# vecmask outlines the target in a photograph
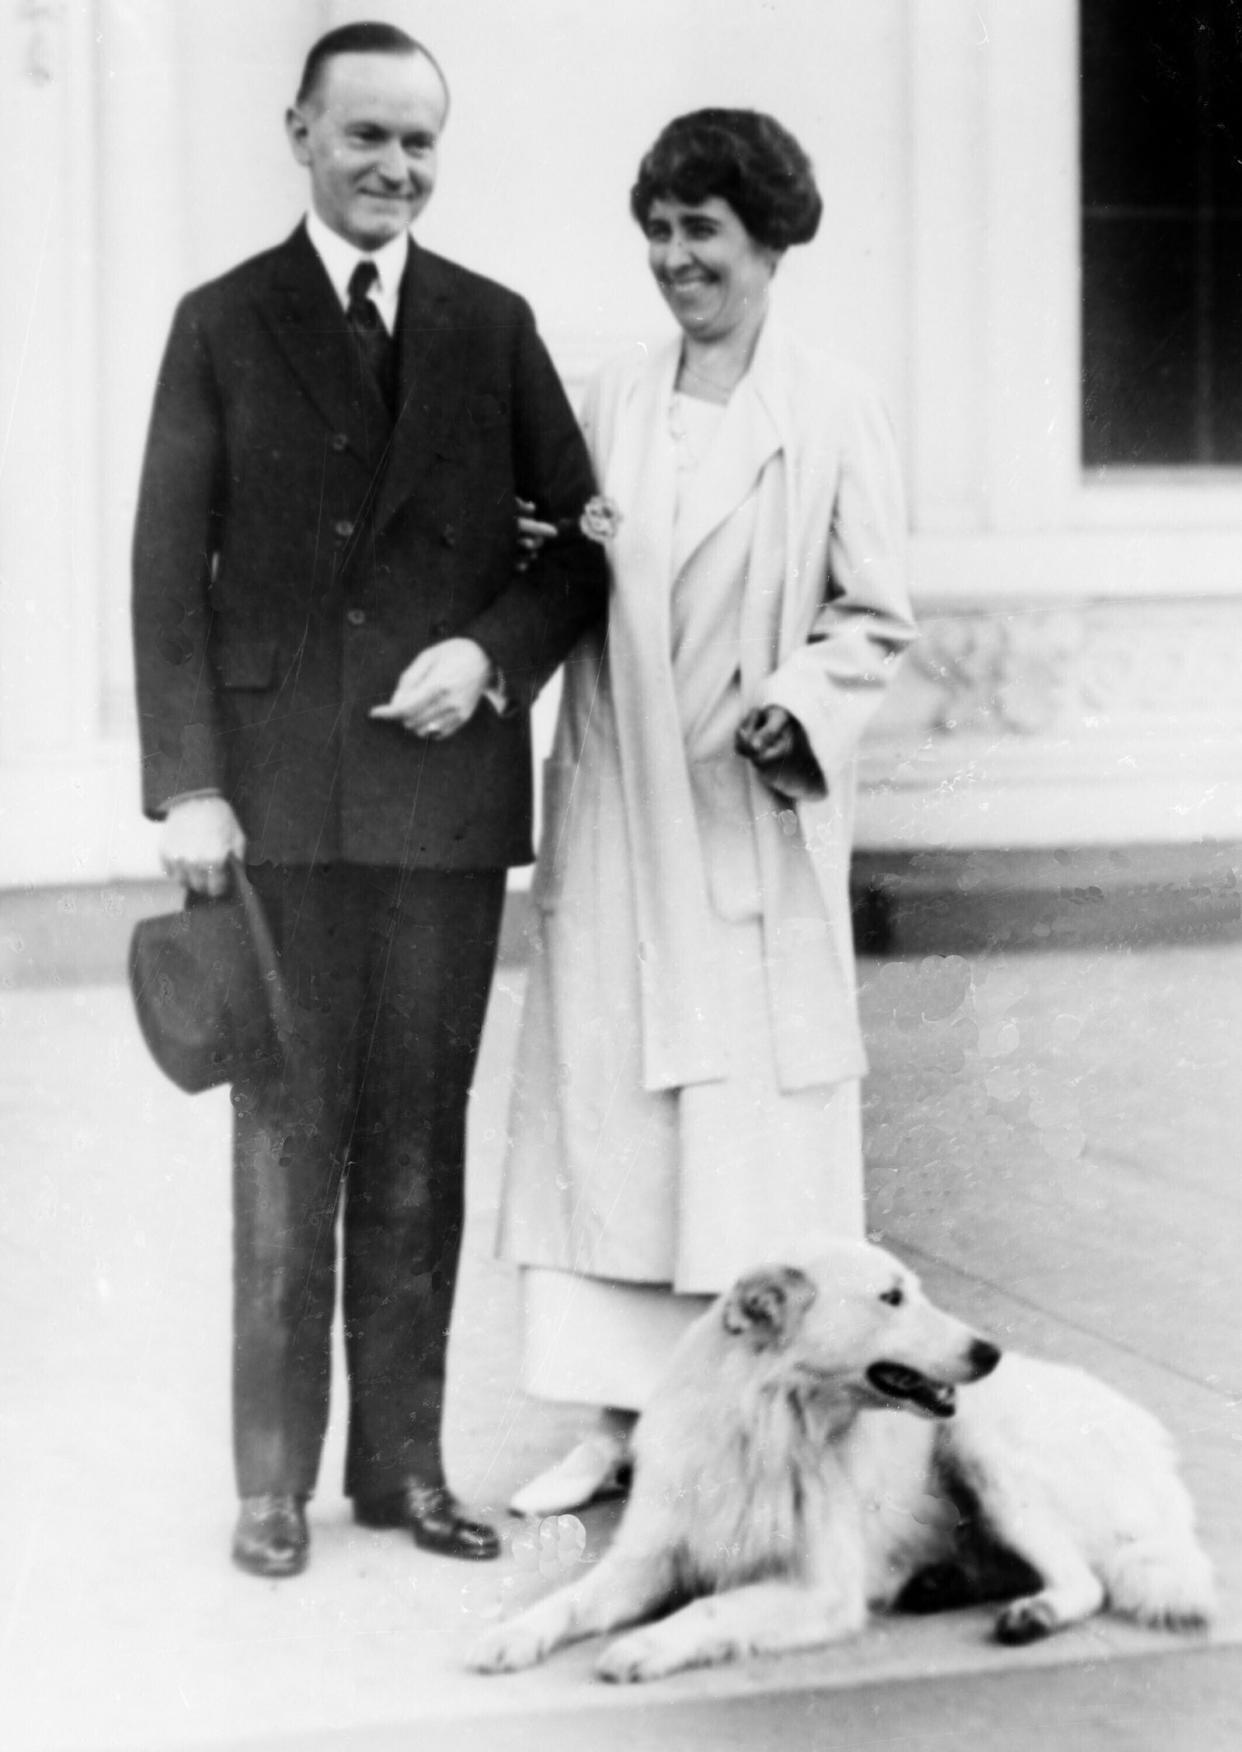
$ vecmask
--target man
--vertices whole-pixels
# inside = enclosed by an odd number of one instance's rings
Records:
[[[415,246],[408,229],[432,194],[449,92],[431,53],[388,25],[356,24],[332,32],[312,48],[286,129],[296,159],[309,170],[311,212],[288,241],[186,297],[175,318],[155,398],[134,538],[134,622],[146,813],[162,820],[164,865],[195,893],[222,894],[231,857],[245,857],[274,929],[297,1028],[282,1071],[234,1084],[234,1451],[241,1506],[232,1552],[241,1568],[265,1576],[296,1574],[308,1557],[306,1517],[326,1428],[338,1203],[350,1403],[346,1490],[362,1525],[406,1528],[422,1548],[473,1559],[497,1554],[495,1530],[466,1518],[445,1484],[440,1447],[446,1341],[462,1224],[465,1112],[495,957],[507,866],[531,859],[529,703],[604,602],[602,551],[578,537],[550,545],[523,572],[514,566],[516,497],[553,521],[576,516],[593,490],[585,448],[527,307],[517,296]]]

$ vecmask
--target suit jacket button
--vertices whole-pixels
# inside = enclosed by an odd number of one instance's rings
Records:
[[[333,434],[331,440],[331,449],[338,454],[343,452],[348,448],[349,440],[346,434],[337,432]]]
[[[366,623],[367,618],[366,613],[363,609],[354,607],[346,611],[345,619],[350,626],[361,627]]]
[[[458,531],[456,526],[452,523],[448,523],[443,526],[441,533],[444,544],[450,547],[455,546],[458,538]]]
[[[333,527],[335,535],[342,540],[346,540],[353,533],[354,525],[351,520],[342,518],[335,521]]]

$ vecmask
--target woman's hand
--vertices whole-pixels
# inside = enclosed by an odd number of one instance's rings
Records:
[[[801,723],[782,707],[771,705],[752,709],[741,721],[735,734],[735,751],[751,761],[768,784],[788,795],[795,796],[816,792],[822,794],[823,778]]]
[[[537,557],[546,541],[554,538],[558,533],[556,525],[538,519],[534,516],[535,508],[534,503],[519,498],[515,500],[517,507],[517,539],[518,553],[516,563],[517,572],[525,572]]]

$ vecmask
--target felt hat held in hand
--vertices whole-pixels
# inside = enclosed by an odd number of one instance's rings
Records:
[[[260,901],[237,859],[230,864],[232,879],[228,894],[216,900],[188,893],[183,911],[139,921],[133,932],[129,952],[129,981],[141,1030],[157,1065],[183,1090],[192,1094],[229,1081],[246,1071],[278,1072],[292,1037],[291,1014],[270,932]]]

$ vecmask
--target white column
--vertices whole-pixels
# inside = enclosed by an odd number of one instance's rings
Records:
[[[304,176],[293,162],[283,135],[283,112],[292,100],[305,50],[323,25],[326,8],[293,0],[104,0],[100,8],[98,192],[100,210],[99,365],[105,424],[97,454],[104,516],[105,616],[103,652],[106,727],[112,735],[132,735],[133,716],[128,601],[129,550],[141,456],[156,373],[175,303],[187,290],[280,239],[296,223],[305,201]]]
[[[146,0],[106,1],[100,9],[96,196],[100,250],[96,299],[98,312],[96,365],[102,414],[96,462],[102,511],[101,592],[104,604],[100,676],[105,732],[120,738],[131,730],[133,717],[128,599],[129,550],[139,464],[158,362],[175,298],[188,284],[193,228],[188,192],[182,85],[173,75],[179,60],[179,8]]]
[[[0,154],[10,171],[0,182],[0,231],[5,239],[5,270],[0,279],[0,837],[15,873],[38,866],[41,844],[55,840],[65,872],[86,871],[90,856],[81,824],[94,807],[80,762],[98,735],[98,526],[95,470],[96,383],[92,371],[96,253],[92,171],[93,107],[89,21],[85,0],[64,4],[9,0],[0,12]]]
[[[985,462],[988,416],[986,356],[980,341],[985,328],[988,227],[986,208],[988,135],[986,101],[990,39],[979,8],[970,0],[939,0],[938,5],[909,7],[906,58],[908,64],[911,270],[908,285],[907,328],[913,384],[908,491],[912,524],[919,533],[977,530],[986,523],[988,483]]]
[[[0,884],[86,881],[155,871],[154,830],[140,818],[128,614],[130,536],[141,455],[158,362],[178,295],[291,229],[304,206],[304,180],[288,153],[281,122],[309,42],[326,23],[327,7],[280,0],[4,0],[0,7],[0,149],[14,173],[0,180],[0,232],[5,238],[5,272],[0,278]]]
[[[63,367],[89,341],[93,244],[89,196],[82,172],[90,157],[89,104],[74,29],[60,7],[8,5],[0,13],[0,153],[11,172],[0,181],[0,230],[6,238],[4,275],[0,276],[0,763],[9,771],[32,756],[60,758],[79,745],[91,729],[93,700],[83,682],[79,608],[89,600],[92,516],[89,469],[81,470],[92,424],[94,389],[89,377],[75,383]]]

